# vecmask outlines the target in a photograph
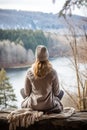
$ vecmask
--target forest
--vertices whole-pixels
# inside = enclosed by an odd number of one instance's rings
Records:
[[[36,46],[40,44],[47,46],[50,54],[50,58],[52,58],[58,56],[65,56],[65,54],[69,51],[69,47],[68,45],[63,43],[63,42],[59,40],[58,35],[50,33],[43,32],[42,30],[28,30],[24,29],[10,30],[4,30],[0,29],[0,68],[7,68],[20,67],[28,65],[31,65],[34,61],[35,57],[34,55]],[[64,37],[61,38],[64,39]]]
[[[12,41],[16,43],[14,44],[22,44],[20,45],[24,46],[24,48],[28,50],[28,49],[32,49],[34,51],[37,45],[39,44],[43,44],[47,46],[47,39],[44,34],[43,31],[39,30],[34,31],[32,30],[28,30],[24,29],[23,31],[23,29],[17,30],[4,30],[0,29],[0,40],[8,40],[12,42]]]
[[[0,30],[0,66],[6,67],[18,65],[20,66],[22,64],[29,64],[27,63],[31,64],[34,60],[34,53],[35,49],[38,44],[46,45],[47,47],[47,38],[42,31],[38,31],[26,30]]]

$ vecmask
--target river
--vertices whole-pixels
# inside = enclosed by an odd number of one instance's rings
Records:
[[[63,85],[65,89],[69,91],[74,92],[76,87],[75,88],[76,84],[76,75],[74,69],[73,69],[71,61],[67,58],[63,57],[64,58],[58,58],[51,60],[51,62],[53,66],[56,70],[58,74],[59,79],[60,87]],[[10,83],[11,83],[14,89],[15,95],[16,93],[17,101],[17,105],[20,109],[21,103],[22,99],[23,100],[20,94],[20,90],[23,86],[24,87],[25,76],[26,74],[27,68],[23,69],[19,69],[11,70],[7,71],[7,74],[10,79]]]

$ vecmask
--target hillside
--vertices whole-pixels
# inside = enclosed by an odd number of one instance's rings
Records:
[[[47,13],[37,12],[22,11],[18,10],[20,11],[14,10],[5,10],[0,9],[0,29],[32,29],[34,30],[39,29],[44,31],[57,32],[61,33],[62,34],[66,32],[69,33],[66,29],[68,28],[68,24],[67,24],[65,19],[63,17],[59,18],[58,15],[58,14]],[[74,15],[71,17],[67,16],[67,21],[72,25],[75,27],[79,26],[81,30],[83,27],[84,26],[87,30],[87,25],[85,19],[87,18],[79,16],[75,15]]]

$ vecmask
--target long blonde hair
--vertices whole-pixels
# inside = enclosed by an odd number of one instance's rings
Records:
[[[48,60],[42,61],[36,60],[34,64],[34,73],[35,77],[37,77],[41,78],[45,76],[52,70],[52,66],[50,62]]]

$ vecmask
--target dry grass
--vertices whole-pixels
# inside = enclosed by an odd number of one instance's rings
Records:
[[[70,96],[65,93],[64,96],[61,101],[64,107],[73,107],[77,110],[78,110],[77,106],[78,105],[74,103],[72,99],[73,98],[68,97]],[[78,99],[77,98],[75,94],[71,94],[71,95],[74,99]]]

